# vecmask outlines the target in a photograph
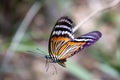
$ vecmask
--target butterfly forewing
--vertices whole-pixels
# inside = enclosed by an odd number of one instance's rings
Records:
[[[79,48],[83,46],[85,43],[85,42],[71,41],[69,41],[61,47],[61,51],[58,52],[61,53],[61,54],[57,57],[61,60],[71,57],[74,53],[75,51],[79,50]]]
[[[59,19],[58,20],[55,25],[51,34],[49,42],[49,53],[51,57],[56,57],[57,59],[58,55],[62,54],[60,53],[58,53],[63,45],[67,42],[73,39],[73,35],[72,28],[73,24],[72,26],[72,21],[67,17],[62,17]]]

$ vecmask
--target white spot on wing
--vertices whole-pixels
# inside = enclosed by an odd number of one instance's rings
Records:
[[[68,20],[66,19],[60,19],[59,22],[65,22],[71,25],[73,24]]]
[[[91,38],[96,38],[93,36],[82,36],[80,37]]]
[[[73,38],[72,39],[74,38],[72,34],[71,33],[67,31],[63,31],[59,30],[60,31],[53,31],[53,34],[51,35],[61,35],[59,34],[64,35],[66,34],[70,36],[69,37]]]
[[[69,27],[65,25],[56,25],[55,28],[64,28],[69,30],[71,31],[73,30]]]
[[[93,41],[93,39],[73,39],[76,41]]]

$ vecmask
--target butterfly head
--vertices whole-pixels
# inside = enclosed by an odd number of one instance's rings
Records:
[[[57,63],[64,67],[65,67],[65,65],[66,59],[60,60],[54,57],[52,57],[48,55],[45,56],[47,63],[49,62],[52,63]]]
[[[57,59],[52,57],[48,55],[45,56],[45,57],[48,62],[53,63],[57,63],[59,61]]]

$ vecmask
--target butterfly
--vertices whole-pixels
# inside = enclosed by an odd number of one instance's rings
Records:
[[[73,24],[72,20],[68,17],[66,16],[62,16],[64,17],[59,18],[56,23],[52,31],[49,39],[49,43],[48,47],[49,51],[49,55],[46,55],[45,57],[48,62],[53,63],[58,63],[60,65],[64,67],[66,66],[65,63],[68,60],[66,59],[78,53],[82,50],[88,47],[93,44],[97,41],[99,40],[102,35],[101,32],[97,31],[93,31],[86,34],[80,36],[76,38],[74,36],[73,29],[72,31]]]

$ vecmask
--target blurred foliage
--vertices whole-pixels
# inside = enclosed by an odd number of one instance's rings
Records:
[[[16,53],[15,53],[11,63],[10,64],[13,69],[12,71],[8,73],[4,73],[4,69],[0,74],[0,79],[3,80],[8,80],[9,78],[13,80],[17,80],[20,78],[21,80],[25,80],[29,77],[30,78],[27,80],[31,80],[41,80],[45,74],[44,78],[49,75],[46,71],[46,73],[42,72],[41,66],[43,66],[42,62],[38,58],[34,57],[35,52],[36,54],[37,52],[39,57],[40,55],[38,54],[48,54],[48,44],[50,32],[52,30],[52,26],[53,26],[58,17],[64,14],[69,15],[75,17],[79,7],[77,6],[80,5],[76,2],[82,2],[82,0],[77,0],[73,1],[73,0],[68,1],[62,0],[61,1],[51,0],[50,2],[47,0],[36,0],[39,1],[40,2],[42,6],[39,12],[35,17],[32,22],[29,26],[29,28],[22,39],[22,40],[19,45],[16,49]],[[76,64],[68,60],[67,65],[67,71],[63,71],[64,73],[62,77],[64,78],[61,80],[68,80],[68,79],[64,77],[66,75],[69,73],[70,76],[74,75],[76,77],[80,80],[90,80],[94,79],[107,80],[119,80],[120,78],[120,27],[120,18],[119,11],[114,12],[114,10],[109,10],[111,11],[103,12],[103,14],[95,21],[94,21],[98,27],[95,28],[98,28],[103,34],[104,38],[103,36],[99,41],[99,42],[89,48],[84,52],[82,53],[88,53],[87,59],[86,57],[82,60],[86,59],[85,63],[90,64],[92,64],[85,67],[84,63],[79,63],[82,65]],[[0,53],[0,65],[2,65],[3,59],[7,50],[11,43],[11,39],[13,39],[14,35],[26,14],[29,9],[33,4],[35,0],[1,0],[0,3]],[[111,34],[113,34],[111,39],[106,42],[104,40],[107,36],[111,36]],[[113,44],[111,40],[115,38],[115,42]],[[110,45],[111,49],[107,49],[108,45]],[[28,51],[33,51],[33,53],[29,53]],[[110,34],[106,31],[111,31],[111,33]],[[87,62],[92,61],[94,63],[89,63]],[[36,79],[39,75],[40,79]],[[61,74],[58,71],[57,75]],[[61,71],[63,70],[59,68],[57,68]],[[38,47],[41,50],[37,50]],[[40,65],[39,69],[38,70],[38,66]],[[104,25],[109,25],[107,26],[102,26]],[[82,7],[85,9],[87,8]],[[33,56],[30,55],[33,54]],[[80,62],[80,60],[77,61]],[[15,71],[18,70],[17,72]],[[88,57],[88,61],[87,60]]]
[[[113,12],[108,11],[104,13],[101,17],[98,22],[101,24],[107,23],[111,23],[116,24],[116,19],[117,17],[115,13]]]

